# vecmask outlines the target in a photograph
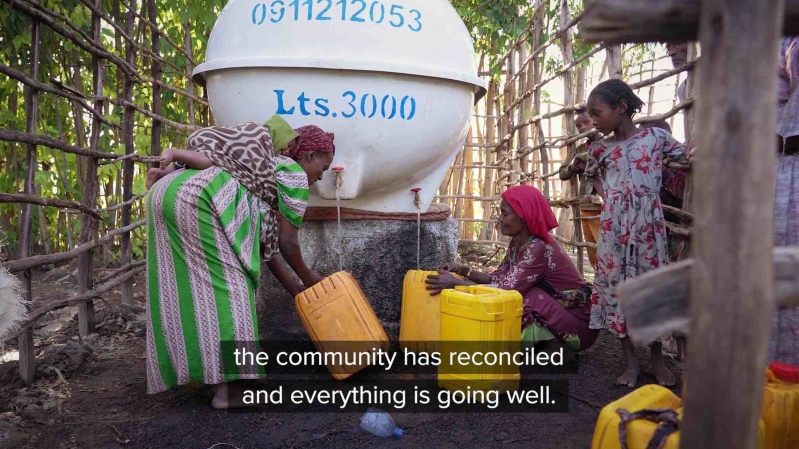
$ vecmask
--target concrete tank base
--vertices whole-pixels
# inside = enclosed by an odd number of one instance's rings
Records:
[[[409,270],[416,269],[417,225],[416,221],[379,220],[341,221],[343,268],[354,276],[367,297],[391,340],[395,342],[398,338],[404,275]],[[261,338],[265,340],[292,340],[309,338],[296,311],[293,298],[287,293],[265,265],[263,265],[257,308]],[[310,221],[304,223],[300,232],[300,242],[306,263],[322,275],[328,275],[338,271],[338,242],[336,221]],[[449,218],[442,221],[422,221],[421,226],[421,247],[420,262],[422,270],[434,270],[446,262],[454,261],[457,255],[458,237],[456,220]]]

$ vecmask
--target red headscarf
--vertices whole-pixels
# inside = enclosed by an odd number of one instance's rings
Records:
[[[502,195],[503,199],[511,206],[518,216],[524,220],[531,234],[551,243],[551,238],[547,231],[558,227],[558,223],[552,210],[548,202],[541,192],[536,187],[525,185],[520,185],[507,190]]]
[[[327,133],[318,127],[311,125],[295,129],[300,135],[288,144],[288,156],[296,160],[301,159],[307,152],[319,152],[330,153],[335,152],[334,137],[334,133]]]

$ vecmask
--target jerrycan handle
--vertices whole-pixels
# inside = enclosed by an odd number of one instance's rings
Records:
[[[501,290],[494,288],[481,285],[471,285],[467,286],[456,286],[455,290],[472,294],[473,295],[495,295],[501,293]]]
[[[481,285],[470,285],[470,293],[477,295],[483,294],[481,295],[496,295],[502,292],[500,289],[489,287]]]

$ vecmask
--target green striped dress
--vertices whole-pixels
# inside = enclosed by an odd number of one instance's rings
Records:
[[[255,302],[259,283],[261,259],[270,260],[278,250],[277,209],[294,226],[300,227],[309,195],[307,176],[301,167],[289,158],[277,157],[274,178],[276,197],[268,201],[259,198],[243,186],[227,172],[217,167],[201,170],[179,170],[165,177],[154,185],[148,197],[147,302],[148,322],[147,343],[147,370],[148,394],[162,392],[174,386],[192,383],[217,384],[231,380],[259,378],[263,373],[252,367],[237,367],[231,351],[222,351],[220,344],[226,342],[248,342],[249,350],[254,351],[258,336]]]

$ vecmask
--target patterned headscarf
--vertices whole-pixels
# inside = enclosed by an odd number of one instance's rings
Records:
[[[540,238],[548,243],[552,243],[548,231],[558,227],[558,223],[552,210],[548,202],[542,193],[536,188],[532,186],[520,185],[507,190],[501,195],[513,209],[519,217],[524,220],[531,234]]]
[[[315,152],[331,153],[335,152],[334,137],[334,133],[327,133],[320,128],[312,125],[308,125],[297,129],[299,136],[288,145],[288,156],[296,160],[301,159],[306,153]]]

